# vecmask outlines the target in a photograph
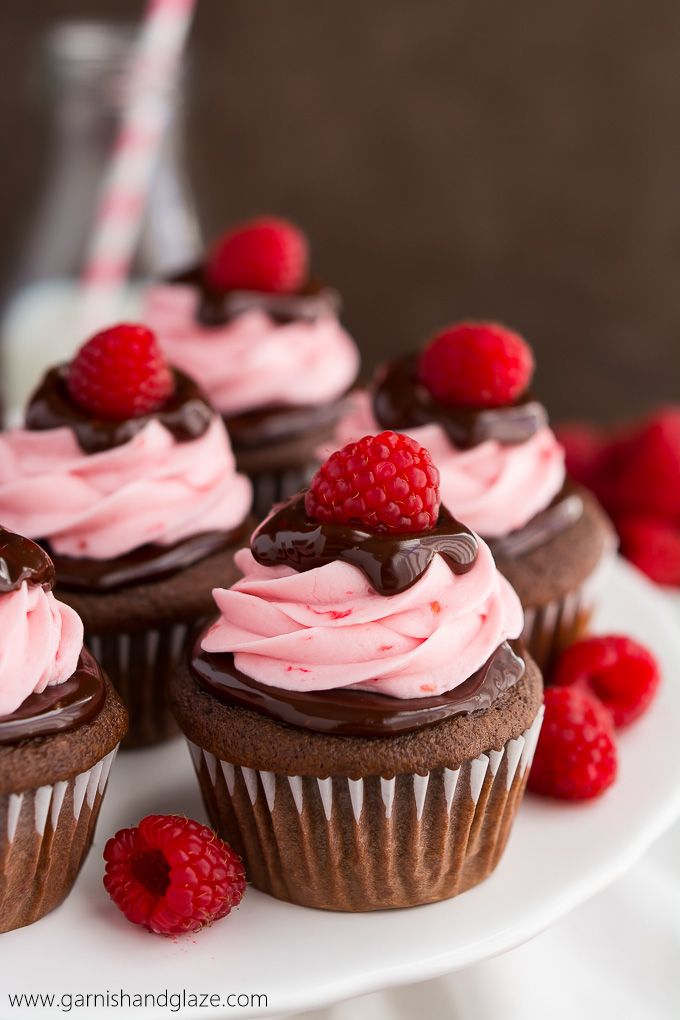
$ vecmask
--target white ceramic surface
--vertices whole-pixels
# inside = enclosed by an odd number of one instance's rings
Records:
[[[120,826],[133,824],[146,813],[176,811],[203,818],[187,751],[179,740],[159,750],[118,755],[95,846],[72,895],[60,909],[31,927],[0,937],[0,1020],[26,1016],[64,1016],[64,1008],[10,1008],[6,992],[99,993],[207,993],[218,994],[224,1002],[216,1007],[108,1009],[99,1002],[71,1013],[89,1019],[135,1016],[138,1020],[174,1016],[193,1019],[232,1016],[274,1016],[319,1006],[375,989],[426,979],[482,960],[529,939],[624,872],[680,813],[680,749],[676,720],[680,718],[680,631],[663,597],[630,566],[617,561],[610,577],[596,629],[627,632],[648,643],[662,660],[664,685],[650,713],[620,738],[621,773],[617,785],[600,801],[583,805],[567,805],[526,798],[502,863],[487,883],[450,902],[404,911],[351,916],[312,911],[277,902],[250,889],[236,914],[197,936],[171,940],[152,936],[128,924],[110,903],[101,885],[101,850],[107,836]],[[229,993],[266,994],[267,1009],[228,1007]]]

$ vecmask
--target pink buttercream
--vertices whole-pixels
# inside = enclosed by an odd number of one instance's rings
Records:
[[[62,683],[74,673],[83,644],[83,625],[75,611],[55,598],[52,592],[46,592],[39,586],[29,586],[25,581],[19,589],[0,596],[0,632],[2,639],[0,646],[0,716],[12,714],[31,694],[42,692],[47,686]]]
[[[170,362],[198,381],[218,409],[227,416],[270,405],[315,406],[337,399],[352,385],[359,371],[359,354],[356,346],[334,315],[328,314],[312,322],[275,323],[268,315],[259,310],[244,311],[222,327],[204,328],[196,319],[198,296],[196,289],[187,285],[174,284],[151,287],[147,294],[143,321],[156,332]]]
[[[562,487],[565,479],[564,451],[551,430],[546,426],[524,443],[506,445],[493,441],[484,442],[470,449],[459,449],[452,444],[443,428],[438,423],[407,430],[409,434],[429,451],[440,473],[440,487],[443,502],[453,514],[473,530],[487,537],[499,537],[525,525],[535,515],[546,508]],[[364,391],[353,395],[353,407],[338,425],[333,444],[319,452],[323,457],[352,441],[381,430],[372,413],[370,394]]]
[[[251,505],[251,484],[245,476],[236,473],[234,457],[221,418],[214,416],[205,434],[194,440],[179,443],[163,425],[153,419],[126,444],[97,454],[83,453],[70,427],[39,431],[16,429],[0,435],[0,518],[4,526],[32,538],[47,539],[55,553],[101,559],[116,557],[147,543],[166,545],[204,531],[233,529],[243,522]]]
[[[477,561],[468,574],[456,575],[437,554],[422,577],[406,592],[388,597],[378,594],[358,567],[338,561],[302,573],[285,566],[272,568],[259,565],[247,548],[236,553],[236,564],[245,576],[229,589],[215,589],[214,597],[221,614],[201,642],[207,652],[233,652],[236,667],[251,678],[271,686],[291,690],[308,691],[347,687],[373,690],[405,699],[441,694],[458,686],[482,665],[503,641],[520,635],[524,618],[516,593],[496,569],[489,548],[481,541]]]

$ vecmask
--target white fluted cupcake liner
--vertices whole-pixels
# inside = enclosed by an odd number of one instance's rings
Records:
[[[503,851],[525,785],[544,714],[542,707],[530,728],[499,750],[491,750],[455,769],[438,767],[423,775],[344,777],[289,776],[232,764],[189,742],[189,748],[212,825],[243,855],[249,880],[257,887],[281,899],[313,907],[355,911],[414,905],[449,898],[480,882],[493,871]]]
[[[159,628],[148,628],[144,630],[111,634],[86,634],[86,644],[105,670],[129,712],[129,730],[122,744],[123,748],[145,747],[167,739],[179,731],[168,704],[167,693],[167,678],[188,651],[188,647],[197,621],[180,622]]]
[[[90,847],[99,810],[117,748],[116,747],[90,769],[72,778],[19,793],[0,795],[0,932],[5,932],[34,922],[60,904],[69,893]]]

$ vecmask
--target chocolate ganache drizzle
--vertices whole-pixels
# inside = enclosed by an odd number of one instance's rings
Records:
[[[525,397],[515,404],[496,408],[478,409],[451,406],[437,401],[420,381],[417,373],[418,355],[411,355],[385,366],[375,388],[373,408],[376,419],[382,427],[399,431],[435,423],[443,428],[454,445],[460,448],[470,448],[488,440],[495,440],[503,444],[514,444],[526,441],[548,423],[547,414],[542,405],[530,397]]]
[[[30,695],[15,712],[8,716],[0,717],[0,746],[53,735],[71,730],[92,720],[102,708],[105,698],[105,686],[102,671],[87,649],[83,648],[76,670],[70,678],[60,684],[46,687],[43,692]]]
[[[0,745],[13,744],[21,741],[50,735],[69,730],[90,721],[101,709],[106,694],[102,670],[87,650],[83,648],[76,671],[64,683],[47,687],[43,692],[31,694],[14,713],[0,718]],[[0,527],[0,595],[19,590],[23,583],[51,591],[55,582],[55,571],[53,563],[45,551],[35,543]],[[11,640],[11,635],[2,635],[0,640]]]
[[[191,661],[191,671],[198,684],[222,701],[265,714],[279,722],[319,732],[341,736],[380,737],[410,732],[456,715],[486,710],[524,674],[520,646],[503,642],[482,667],[456,688],[442,695],[411,699],[403,699],[375,692],[345,688],[317,691],[293,691],[272,687],[252,679],[237,669],[232,653],[207,653],[201,649],[202,634],[196,643]],[[479,547],[474,534],[458,522],[442,507],[435,528],[418,534],[374,534],[351,525],[328,524],[309,519],[304,511],[304,492],[276,509],[251,537],[251,550],[256,561],[269,566],[284,564],[302,572],[340,559],[362,570],[375,590],[386,597],[408,589],[424,574],[435,554],[441,555],[453,572],[460,575],[473,568]]]
[[[198,439],[207,431],[214,413],[206,397],[195,382],[178,370],[173,370],[175,385],[173,393],[158,410],[142,416],[118,421],[94,417],[75,403],[70,396],[67,383],[68,365],[62,365],[49,370],[29,402],[26,413],[26,428],[36,431],[65,427],[71,428],[84,454],[96,454],[127,443],[152,420],[158,421],[180,442]],[[229,532],[208,532],[195,535],[168,546],[147,544],[121,556],[102,560],[59,555],[50,550],[61,588],[102,593],[130,585],[159,580],[243,540],[251,525],[248,521]]]
[[[0,595],[18,590],[25,581],[31,586],[40,586],[47,591],[51,591],[55,583],[55,568],[50,558],[44,550],[35,543],[0,526]]]
[[[374,692],[341,688],[314,692],[292,691],[271,687],[250,678],[236,668],[232,654],[209,654],[201,650],[199,638],[191,663],[192,673],[201,686],[219,699],[261,713],[286,724],[332,735],[371,737],[390,736],[412,731],[457,715],[486,710],[507,690],[519,680],[525,669],[518,647],[514,649],[506,642],[500,645],[486,663],[462,684],[446,694],[413,699],[403,699]]]
[[[240,526],[229,531],[202,532],[166,546],[149,543],[117,557],[101,560],[60,555],[51,551],[61,589],[105,593],[132,585],[161,580],[208,557],[244,541],[252,527],[252,522],[248,517]]]
[[[247,291],[225,291],[211,288],[201,263],[171,278],[170,283],[186,284],[195,287],[199,293],[199,302],[197,310],[197,321],[206,328],[223,326],[242,313],[251,310],[263,311],[277,324],[282,325],[295,321],[313,322],[327,314],[339,315],[341,307],[339,293],[312,276],[298,291],[288,294]]]
[[[307,571],[339,559],[362,569],[375,591],[384,596],[397,594],[409,588],[423,575],[435,554],[439,554],[455,574],[467,573],[475,563],[478,547],[477,539],[471,531],[454,519],[443,506],[440,510],[438,522],[431,530],[415,534],[375,534],[354,525],[324,523],[308,518],[304,508],[304,492],[278,507],[260,526],[251,537],[251,551],[256,561],[267,566],[286,565],[298,571]]]
[[[26,412],[26,427],[30,430],[39,431],[68,426],[74,433],[83,452],[91,454],[108,450],[127,443],[152,420],[158,420],[179,442],[197,439],[207,431],[214,413],[200,388],[190,379],[178,370],[173,370],[175,381],[174,391],[161,407],[152,413],[119,421],[93,417],[91,413],[78,407],[70,396],[67,383],[68,365],[60,365],[50,370],[30,399]]]
[[[381,427],[406,430],[435,423],[443,428],[452,444],[461,449],[469,449],[490,439],[504,445],[514,445],[527,441],[548,423],[547,413],[539,402],[527,395],[514,404],[489,409],[474,409],[447,405],[435,399],[418,377],[418,355],[411,355],[384,366],[376,385],[373,398],[373,413]],[[546,509],[537,514],[524,526],[500,538],[486,538],[495,557],[508,559],[526,555],[547,542],[577,521],[583,513],[583,500],[574,486],[568,480]]]

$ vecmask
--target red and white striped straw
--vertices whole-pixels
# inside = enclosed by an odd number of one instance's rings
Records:
[[[115,314],[140,234],[147,198],[158,156],[172,110],[172,85],[177,75],[183,50],[190,28],[196,0],[149,0],[131,65],[126,94],[126,106],[105,178],[93,228],[92,239],[81,278],[82,290],[82,328],[83,334],[108,323]]]

